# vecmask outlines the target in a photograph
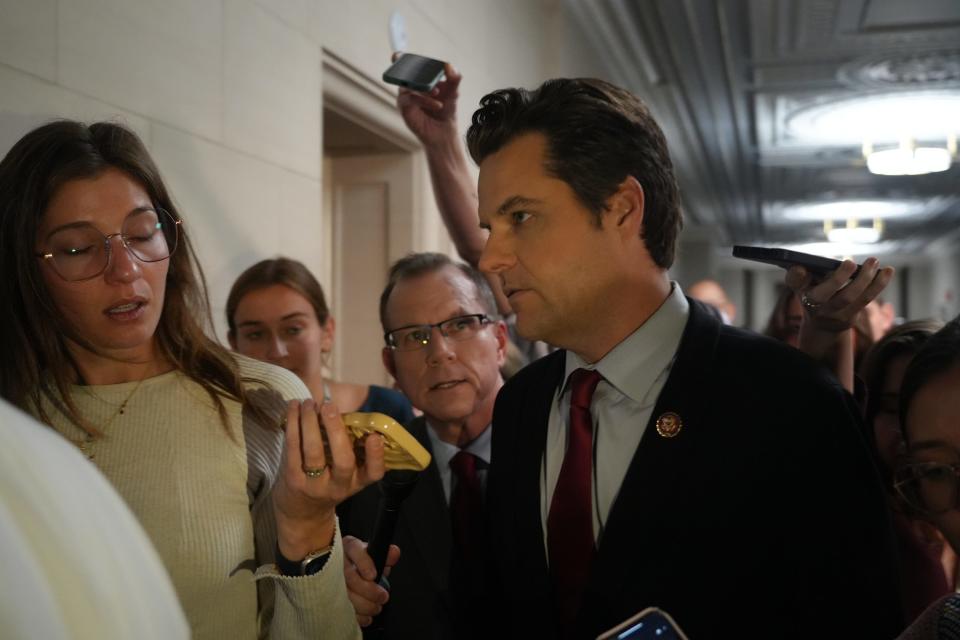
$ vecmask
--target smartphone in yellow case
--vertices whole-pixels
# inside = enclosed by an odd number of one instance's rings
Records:
[[[431,458],[430,453],[407,431],[391,417],[381,413],[352,412],[342,415],[342,419],[353,441],[358,463],[362,463],[364,459],[364,442],[368,436],[375,433],[380,435],[384,441],[386,470],[391,471],[399,470],[422,471],[429,465]]]

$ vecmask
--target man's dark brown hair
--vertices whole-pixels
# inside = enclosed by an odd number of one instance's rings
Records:
[[[519,136],[529,133],[541,133],[547,140],[546,172],[570,185],[579,199],[594,215],[599,227],[608,200],[627,176],[632,176],[644,187],[645,207],[642,232],[647,249],[656,264],[665,269],[674,263],[676,239],[682,227],[679,193],[664,135],[643,102],[629,92],[598,79],[556,79],[547,81],[533,91],[511,88],[495,91],[483,97],[467,134],[467,144],[473,160],[478,164]]]

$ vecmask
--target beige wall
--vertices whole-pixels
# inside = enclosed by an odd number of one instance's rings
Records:
[[[329,256],[322,255],[330,227],[323,201],[322,115],[324,87],[323,60],[334,58],[386,104],[392,103],[392,90],[378,80],[391,55],[387,20],[396,9],[405,17],[409,49],[454,62],[464,74],[460,118],[464,128],[478,99],[490,89],[508,85],[532,85],[572,64],[580,71],[590,60],[555,0],[340,0],[0,0],[0,155],[29,129],[51,118],[119,119],[135,129],[144,139],[160,167],[189,226],[209,281],[217,329],[223,334],[222,309],[229,286],[240,270],[259,259],[282,253],[305,261],[329,288],[332,278]],[[412,249],[450,249],[438,222],[425,169],[419,170],[422,212]]]

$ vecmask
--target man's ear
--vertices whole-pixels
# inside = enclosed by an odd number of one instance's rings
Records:
[[[498,344],[498,366],[502,367],[506,358],[506,352],[508,340],[509,340],[507,326],[504,321],[501,320],[496,322],[495,331],[494,331]]]
[[[231,330],[232,331],[228,331],[227,338],[228,336],[228,342],[232,350],[237,351],[237,345],[236,336],[235,332]]]
[[[393,350],[388,347],[384,347],[381,352],[383,365],[391,376],[396,380],[397,379],[396,368],[394,357],[395,355]]]
[[[628,175],[619,186],[616,192],[606,202],[607,207],[604,217],[617,227],[621,234],[633,237],[641,237],[645,200],[643,188],[634,176]]]

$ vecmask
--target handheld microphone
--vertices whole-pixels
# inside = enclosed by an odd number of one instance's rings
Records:
[[[419,478],[419,472],[410,470],[387,471],[379,484],[381,495],[380,505],[373,536],[367,546],[367,551],[374,563],[377,571],[376,582],[389,591],[389,583],[383,574],[390,544],[393,539],[401,505],[414,488]]]

